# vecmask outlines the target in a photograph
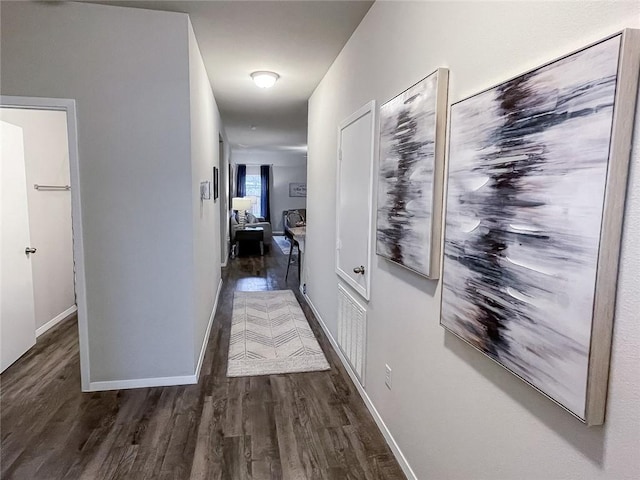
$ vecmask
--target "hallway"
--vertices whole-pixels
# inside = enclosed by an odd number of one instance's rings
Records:
[[[286,258],[275,245],[264,257],[242,257],[231,260],[223,272],[224,283],[198,385],[150,388],[81,394],[76,321],[70,320],[39,339],[36,346],[1,376],[2,479],[112,479],[119,478],[142,479],[382,479],[389,480],[405,478],[384,439],[297,288],[297,271],[291,268],[288,285],[284,282]],[[332,367],[330,371],[227,379],[226,370],[233,291],[293,289]]]

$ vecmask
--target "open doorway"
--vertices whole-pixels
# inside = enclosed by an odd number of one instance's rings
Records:
[[[225,155],[225,147],[223,138],[219,134],[219,196],[218,200],[220,212],[220,233],[221,263],[222,267],[227,265],[229,254],[229,224],[228,181],[228,162]]]
[[[36,338],[78,312],[78,321],[80,333],[81,368],[84,373],[83,335],[86,331],[86,319],[84,302],[84,274],[79,206],[78,171],[75,113],[75,102],[71,100],[12,97],[1,97],[0,118],[3,136],[2,181],[2,247],[0,267],[2,277],[1,316],[2,370],[7,368],[34,345]]]

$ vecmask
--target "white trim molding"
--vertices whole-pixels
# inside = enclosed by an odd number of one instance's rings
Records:
[[[171,386],[195,384],[198,381],[196,375],[187,375],[185,376],[161,377],[110,381],[90,382],[89,392],[140,388],[154,387]]]
[[[377,149],[377,116],[376,101],[372,100],[364,105],[355,112],[341,122],[338,128],[338,149],[336,159],[336,249],[335,272],[341,278],[366,300],[370,300],[372,235],[373,227],[373,182],[375,153]],[[353,212],[341,212],[342,167],[343,163],[342,140],[344,130],[369,114],[371,117],[371,140],[369,160],[369,169],[367,189],[367,238],[365,259],[364,286],[352,277],[352,272],[343,270],[341,266],[342,237],[340,229],[341,215],[349,215]]]
[[[403,471],[409,480],[418,480],[418,478],[412,469],[393,436],[380,415],[372,401],[359,381],[356,374],[343,354],[336,341],[309,297],[303,293],[305,299],[338,356],[342,364],[347,372],[381,432]],[[302,294],[302,288],[300,290]]]
[[[196,366],[195,375],[195,384],[198,381],[200,373],[207,347],[212,326],[217,309],[219,301],[220,294],[222,289],[223,281],[224,280],[220,279],[218,286],[214,303],[204,338],[198,362]]]
[[[77,312],[77,306],[74,304],[69,308],[64,311],[43,325],[36,329],[36,337],[40,336],[63,321],[71,317],[75,313]]]
[[[88,323],[88,316],[86,294],[86,281],[84,255],[84,238],[82,220],[82,207],[80,183],[80,172],[78,146],[76,104],[74,99],[48,98],[38,97],[0,96],[0,103],[3,107],[28,109],[65,111],[67,115],[67,129],[68,141],[72,211],[73,245],[73,256],[75,271],[75,286],[78,322],[81,382],[83,391],[90,391],[90,369]]]

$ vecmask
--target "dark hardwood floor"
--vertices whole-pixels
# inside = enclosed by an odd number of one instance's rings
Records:
[[[198,385],[150,388],[81,394],[80,387],[77,327],[75,319],[67,321],[41,337],[36,346],[0,376],[1,479],[276,479],[405,479],[404,475],[328,341],[298,290],[297,268],[291,268],[287,285],[284,280],[287,259],[275,245],[266,255],[232,259],[223,273],[224,283]],[[332,367],[330,371],[227,379],[226,372],[233,290],[267,290],[291,288],[295,292]]]

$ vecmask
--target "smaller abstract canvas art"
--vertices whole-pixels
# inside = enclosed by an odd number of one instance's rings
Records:
[[[448,70],[441,68],[383,105],[380,110],[380,132],[376,248],[376,254],[428,278],[438,278],[440,260],[440,244],[444,147]]]
[[[450,145],[443,275],[441,324],[448,329],[587,423],[600,424],[604,419],[604,413],[620,239],[638,72],[639,31],[626,31],[461,101],[451,106]]]

